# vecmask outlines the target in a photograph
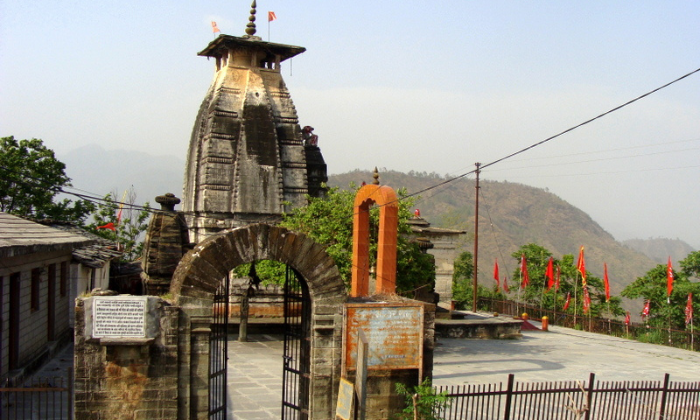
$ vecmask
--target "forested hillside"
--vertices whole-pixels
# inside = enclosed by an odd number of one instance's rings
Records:
[[[479,230],[479,280],[486,285],[493,285],[492,274],[494,260],[498,258],[502,273],[507,272],[511,275],[517,269],[518,260],[510,255],[522,245],[534,243],[549,249],[557,259],[566,254],[577,255],[580,247],[585,246],[586,269],[599,277],[603,278],[603,262],[607,263],[613,293],[618,294],[627,285],[656,265],[650,258],[624,245],[616,240],[585,213],[555,195],[544,190],[514,183],[481,180]],[[471,179],[461,179],[421,193],[415,207],[420,209],[421,215],[436,227],[462,229],[468,232],[460,246],[462,250],[473,251],[475,200],[475,181]],[[410,193],[424,190],[442,182],[446,179],[436,174],[387,172],[380,172],[380,183],[395,188],[405,188]],[[347,188],[350,183],[372,182],[372,173],[368,171],[355,171],[348,173],[330,176],[329,185]]]

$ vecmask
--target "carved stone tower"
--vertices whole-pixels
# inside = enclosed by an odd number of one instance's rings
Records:
[[[275,222],[280,220],[283,212],[306,204],[305,194],[315,196],[324,193],[319,184],[327,180],[323,158],[315,142],[305,142],[293,102],[281,75],[281,63],[305,51],[303,47],[266,42],[255,35],[255,4],[254,2],[245,36],[220,35],[198,54],[215,59],[215,76],[199,110],[190,141],[184,182],[183,207],[192,241],[199,242],[210,234],[229,228],[241,226],[256,222]]]

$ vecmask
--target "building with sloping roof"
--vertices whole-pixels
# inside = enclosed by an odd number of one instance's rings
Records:
[[[79,278],[86,282],[97,276],[103,276],[109,281],[109,262],[116,256],[96,239],[69,229],[58,229],[5,213],[0,213],[0,380],[20,377],[37,366],[55,350],[60,342],[72,338],[71,319],[74,298],[78,292]],[[84,286],[86,291],[95,283]],[[86,277],[80,270],[89,272]]]

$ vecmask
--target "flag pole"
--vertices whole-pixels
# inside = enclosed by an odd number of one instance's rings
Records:
[[[574,323],[573,328],[575,328],[577,323],[577,294],[578,278],[578,274],[575,278],[574,291]]]

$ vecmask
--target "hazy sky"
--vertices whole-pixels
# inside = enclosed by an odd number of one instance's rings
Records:
[[[460,174],[538,142],[699,68],[700,58],[700,1],[386,1],[258,0],[258,35],[268,40],[267,10],[275,10],[278,20],[270,24],[271,41],[307,47],[307,52],[284,64],[283,73],[303,125],[313,125],[331,173],[373,168]],[[88,144],[184,157],[197,109],[213,76],[214,62],[195,55],[214,39],[210,22],[214,19],[224,34],[243,35],[251,1],[164,1],[0,0],[0,136],[38,137],[60,154]],[[696,74],[613,114],[519,156],[483,170],[483,179],[506,180],[546,188],[588,213],[618,239],[657,237],[680,238],[700,249],[700,75]]]

